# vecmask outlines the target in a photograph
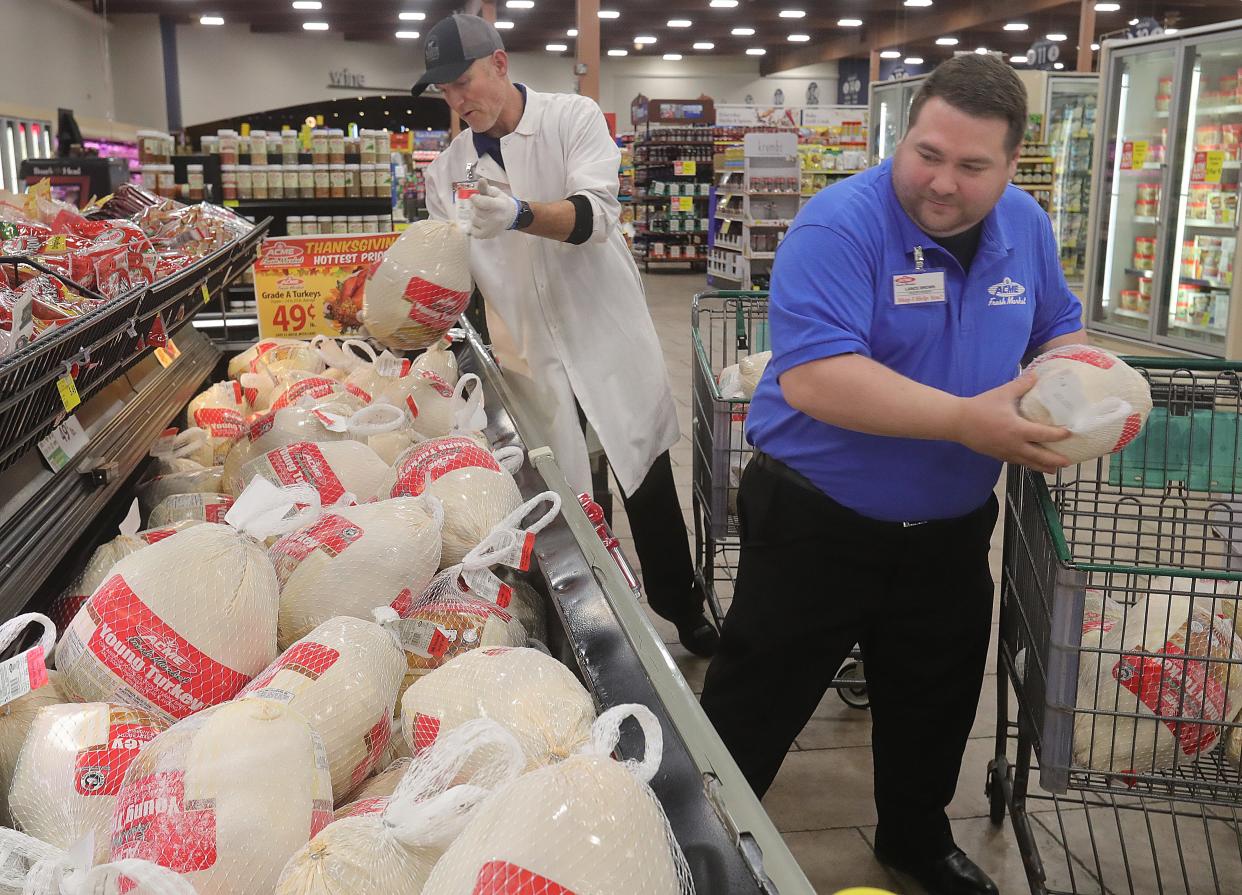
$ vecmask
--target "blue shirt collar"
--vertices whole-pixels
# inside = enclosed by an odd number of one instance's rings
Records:
[[[472,131],[472,139],[477,154],[480,159],[485,155],[490,155],[503,170],[505,167],[501,149],[500,138],[492,137],[486,134]],[[527,98],[527,91],[525,85],[518,83],[514,84],[522,95],[524,111]]]

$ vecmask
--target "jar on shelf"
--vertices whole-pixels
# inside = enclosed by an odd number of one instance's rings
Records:
[[[153,193],[158,193],[158,165],[154,163],[144,163],[141,169],[142,183],[143,187]]]
[[[393,220],[391,214],[379,216],[379,220],[380,232],[386,233],[393,232]]]
[[[280,132],[281,154],[285,165],[298,164],[299,142],[297,132],[291,129],[284,129]]]
[[[356,163],[359,161],[360,147],[360,138],[357,136],[345,136],[345,151],[347,163],[352,162]]]
[[[157,193],[161,196],[169,198],[176,198],[178,194],[177,185],[175,179],[175,170],[173,165],[169,164],[157,165]]]
[[[190,164],[186,166],[187,174],[187,178],[188,196],[191,201],[200,202],[203,200],[205,187],[204,178],[204,166],[201,164]]]
[[[298,194],[301,199],[313,199],[315,195],[315,189],[314,166],[308,163],[296,165],[298,180]]]
[[[344,234],[349,232],[348,223],[348,217],[344,215],[335,215],[331,217],[331,232],[334,234]]]
[[[382,162],[386,164],[390,163],[391,147],[391,135],[389,131],[385,129],[380,129],[375,133],[376,145],[375,151],[377,162]]]
[[[362,129],[359,134],[360,142],[360,161],[362,165],[373,165],[376,161],[376,134],[374,130],[366,129]]]
[[[300,194],[300,177],[299,166],[295,164],[287,164],[281,166],[283,182],[283,191],[285,199],[292,199],[299,198]],[[312,191],[313,189],[313,178],[312,180]]]
[[[235,165],[238,194],[239,200],[249,200],[254,198],[252,174],[253,173],[250,165]]]
[[[220,156],[221,164],[237,164],[239,151],[238,136],[235,131],[226,129],[218,132]]]
[[[300,216],[289,216],[286,220],[286,235],[291,236],[303,236],[302,220]]]
[[[334,129],[328,130],[328,160],[329,164],[344,164],[345,160],[344,132],[343,129]]]
[[[346,196],[349,198],[359,198],[361,195],[361,166],[358,164],[349,164],[345,166],[345,182]]]
[[[233,165],[221,165],[221,179],[222,191],[224,200],[235,200],[239,199],[237,177],[237,166]]]
[[[377,196],[376,189],[375,164],[361,164],[361,197],[373,197]]]
[[[268,185],[267,166],[250,165],[253,197],[257,200],[264,200],[268,199]]]
[[[281,165],[266,165],[268,197],[268,199],[280,199],[284,198],[283,184],[283,173]]]
[[[303,235],[314,235],[319,233],[318,218],[313,215],[308,215],[300,218]]]
[[[328,164],[315,164],[313,167],[314,185],[314,199],[326,199],[330,198],[330,173]]]
[[[202,154],[209,155],[218,155],[220,150],[219,137],[215,135],[204,135],[200,140],[200,149]]]
[[[375,194],[377,198],[385,198],[391,196],[392,182],[392,172],[390,163],[385,162],[374,165],[375,185]]]
[[[348,233],[360,233],[364,232],[363,226],[363,217],[359,215],[348,216]]]
[[[249,151],[250,159],[252,165],[264,165],[268,164],[267,148],[267,135],[265,130],[255,130],[250,132],[249,137],[250,147]]]
[[[367,233],[379,233],[379,217],[376,215],[364,215],[363,222],[362,232]]]
[[[327,129],[321,128],[312,129],[311,146],[312,161],[316,165],[329,164],[329,140]]]
[[[333,164],[329,166],[330,188],[330,198],[341,199],[346,197],[345,174],[345,166],[342,164]]]
[[[317,227],[317,232],[321,234],[329,234],[333,232],[333,216],[329,215],[316,215]]]

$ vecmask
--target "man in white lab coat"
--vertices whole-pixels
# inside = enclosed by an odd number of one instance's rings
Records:
[[[471,236],[471,272],[485,300],[489,335],[507,383],[533,412],[571,485],[578,493],[592,490],[583,420],[595,431],[622,491],[651,608],[677,625],[682,644],[699,655],[713,654],[718,634],[703,614],[703,594],[695,585],[686,532],[674,485],[668,451],[680,435],[662,350],[646,305],[641,278],[619,227],[618,178],[620,155],[597,103],[580,95],[539,93],[509,79],[507,55],[497,29],[480,17],[458,14],[439,21],[428,33],[424,47],[427,70],[411,91],[418,96],[430,84],[438,85],[450,106],[468,126],[427,170],[427,205],[432,218],[464,220]],[[454,183],[465,179],[469,170],[478,175],[478,192],[456,209]]]

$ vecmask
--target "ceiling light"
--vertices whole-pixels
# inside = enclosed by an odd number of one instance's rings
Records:
[[[905,0],[904,5],[908,7],[929,7],[933,5],[932,0]]]
[[[1054,69],[1058,70],[1062,70],[1064,67],[1064,63],[1060,62],[1056,62],[1055,64],[1054,62]]]
[[[810,40],[810,36],[806,34],[794,33],[796,34],[789,34],[787,38],[789,42],[807,42]]]
[[[1094,7],[1095,11],[1100,12],[1117,12],[1121,8],[1119,3],[1105,2],[1097,2]]]
[[[214,15],[204,15],[200,17],[200,24],[205,25],[213,26],[224,25],[224,19],[222,16]]]
[[[653,44],[657,42],[657,38],[650,35],[638,35],[633,40],[634,43],[640,45]]]
[[[783,18],[800,19],[806,16],[806,11],[794,9],[784,9],[779,12],[779,17]]]
[[[885,50],[880,53],[881,58],[892,59],[902,58],[902,53],[897,50]]]
[[[711,50],[715,48],[715,44],[712,42],[704,41],[702,42],[697,42],[693,44],[693,49],[698,50]]]
[[[554,43],[545,44],[545,50],[549,52],[557,52],[555,53],[565,52],[568,48],[566,44]]]
[[[426,16],[425,12],[400,12],[398,18],[402,21],[421,21],[425,20]]]
[[[761,56],[766,54],[766,50],[763,48],[759,48],[754,47],[746,49],[746,54],[752,56]]]
[[[1030,26],[1026,23],[1020,22],[1010,22],[1003,25],[1003,30],[1014,32],[1022,32],[1028,30]]]
[[[310,31],[324,31],[329,30],[329,24],[325,22],[303,22],[302,29]]]
[[[941,37],[936,39],[935,44],[941,46],[955,46],[959,43],[959,39],[955,37]]]
[[[1133,18],[1127,23],[1131,26],[1138,24],[1139,20],[1138,18]]]
[[[616,19],[620,17],[620,12],[616,10],[606,10],[600,9],[597,14],[599,19]]]
[[[1171,28],[1165,28],[1164,33],[1168,35],[1176,34],[1180,29],[1175,27]]]
[[[530,9],[534,7],[534,0],[506,0],[506,7],[516,9]]]
[[[975,53],[978,54],[985,55],[989,53],[988,48],[982,46],[975,48]]]
[[[566,36],[571,37],[578,37],[578,30],[575,28],[571,28],[566,30]]]
[[[317,0],[295,0],[292,3],[292,8],[296,10],[320,10],[322,7],[322,3]]]
[[[663,55],[663,59],[667,61],[679,61],[683,58],[681,54],[675,53],[668,53]]]
[[[688,28],[692,26],[692,21],[688,19],[672,19],[667,21],[667,27],[674,28]]]
[[[738,0],[710,0],[709,7],[716,8],[736,8],[738,5]]]
[[[1092,43],[1090,47],[1092,51],[1098,51],[1100,48],[1100,44],[1096,43]]]
[[[1012,64],[1025,64],[1029,61],[1026,55],[1011,55],[1009,58],[1009,62]]]
[[[919,65],[923,64],[924,60],[922,57],[912,56],[904,58],[904,63],[908,65]]]
[[[1050,33],[1046,35],[1046,39],[1053,42],[1061,42],[1067,40],[1067,35],[1063,33]]]
[[[507,20],[497,20],[493,26],[499,30],[506,30],[514,28],[514,22]]]
[[[607,55],[615,57],[623,57],[628,55],[628,50],[624,49],[610,49],[607,51]]]
[[[731,34],[735,36],[753,36],[755,33],[755,29],[750,27],[737,27],[732,29]]]
[[[395,32],[395,36],[399,39],[418,39],[420,36],[420,32],[416,31],[405,31],[404,30]]]
[[[858,27],[862,25],[863,21],[857,18],[842,18],[837,21],[837,25],[840,27]]]

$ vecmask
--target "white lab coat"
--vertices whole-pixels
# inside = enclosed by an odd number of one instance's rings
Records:
[[[528,88],[525,111],[514,132],[500,139],[505,170],[486,154],[480,161],[468,128],[427,169],[426,201],[432,219],[454,219],[452,182],[465,178],[468,163],[478,161],[477,174],[511,195],[530,202],[555,202],[576,193],[588,197],[594,209],[592,239],[576,246],[511,230],[491,240],[471,240],[471,272],[485,299],[490,337],[507,383],[533,412],[572,488],[589,492],[591,483],[587,448],[575,405],[575,396],[596,434],[625,493],[633,494],[658,456],[675,444],[680,435],[666,367],[658,338],[646,305],[642,280],[619,227],[618,178],[620,155],[596,102],[574,94],[542,94]]]

